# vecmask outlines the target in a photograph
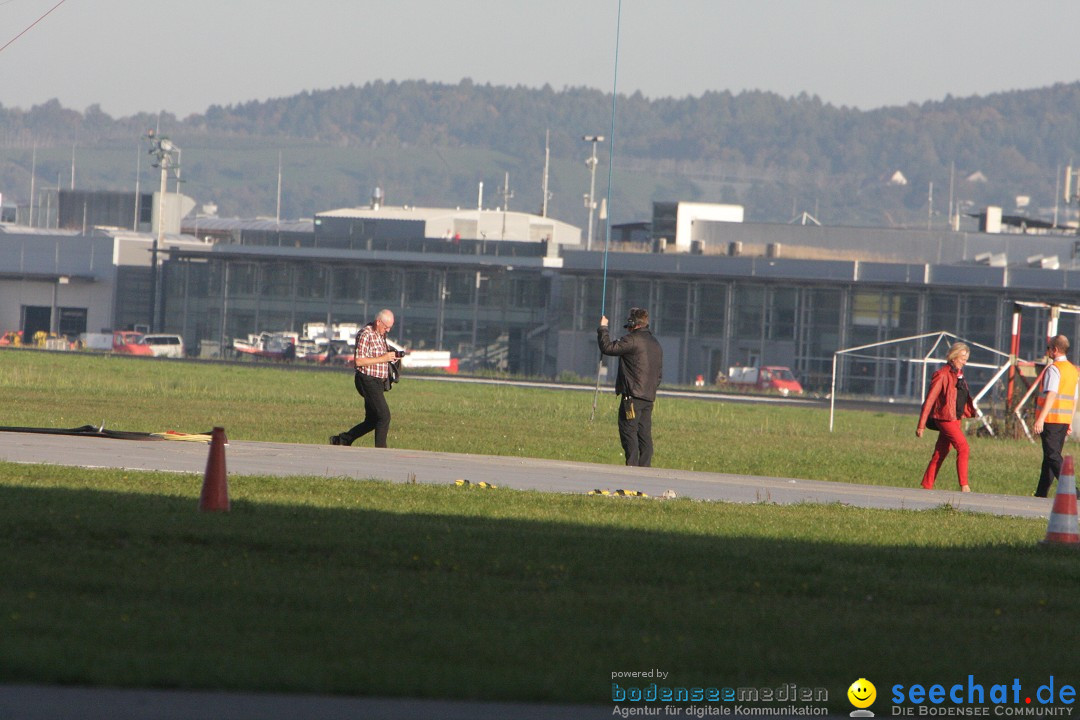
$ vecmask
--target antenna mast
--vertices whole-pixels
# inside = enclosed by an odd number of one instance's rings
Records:
[[[509,172],[504,172],[504,185],[502,193],[503,201],[503,211],[502,234],[501,239],[505,240],[506,234],[506,228],[507,214],[509,201],[514,195],[513,191],[509,189]]]
[[[541,214],[542,217],[547,217],[548,211],[548,202],[550,198],[549,187],[550,142],[550,130],[547,129],[545,139],[545,159],[542,186],[543,196]]]
[[[32,157],[32,164],[30,182],[30,193],[29,224],[33,228],[34,222],[35,186],[36,166],[36,141],[33,146]]]
[[[276,220],[279,225],[281,221],[281,206],[282,184],[282,153],[279,149],[278,177],[277,180],[277,197]]]
[[[141,147],[137,146],[137,165],[135,183],[135,193],[134,206],[135,206],[132,232],[137,232],[138,228],[140,209],[140,190],[141,168]]]

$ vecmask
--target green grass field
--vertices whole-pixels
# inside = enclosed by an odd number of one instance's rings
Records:
[[[207,515],[195,511],[201,477],[0,464],[0,535],[8,549],[0,561],[0,678],[7,682],[294,691],[363,695],[608,703],[613,672],[662,668],[671,685],[775,687],[785,683],[827,688],[833,712],[850,712],[844,692],[857,677],[870,678],[883,698],[893,683],[1010,682],[1015,677],[1031,690],[1050,676],[1075,684],[1071,623],[1077,614],[1078,556],[1037,546],[1046,522],[939,510],[918,512],[807,505],[776,506],[610,498],[311,478],[232,478],[233,512]],[[223,424],[233,439],[319,443],[356,419],[358,404],[349,376],[268,368],[194,366],[101,357],[0,351],[5,424],[66,427],[103,420],[114,429],[196,431]],[[914,417],[852,412],[838,416],[838,434],[829,436],[823,411],[663,399],[656,409],[657,465],[914,486],[930,453],[930,441],[913,438]],[[619,463],[612,400],[603,398],[597,422],[589,425],[590,393],[452,385],[407,379],[389,395],[394,414],[392,446]],[[976,490],[1029,493],[1039,452],[1024,442],[973,440],[972,482]]]
[[[329,435],[350,427],[362,417],[362,404],[353,387],[351,373],[301,372],[267,366],[217,366],[149,361],[135,358],[0,351],[0,389],[5,399],[4,425],[66,427],[105,423],[107,428],[153,432],[171,429],[197,433],[216,425],[225,427],[230,439],[325,444]],[[828,433],[828,410],[660,398],[654,412],[655,466],[908,487],[917,486],[931,453],[936,433],[914,438],[915,415],[838,411],[834,433]],[[390,446],[450,452],[521,456],[616,464],[623,463],[615,426],[616,401],[610,392],[600,394],[595,422],[589,423],[593,393],[479,385],[465,386],[408,377],[387,396],[394,416],[390,434]],[[970,480],[975,491],[1027,495],[1034,489],[1042,452],[1030,442],[972,438]],[[957,489],[955,465],[947,460],[939,478],[940,488]]]

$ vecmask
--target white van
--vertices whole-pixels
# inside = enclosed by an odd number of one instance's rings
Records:
[[[159,357],[169,357],[180,358],[184,357],[184,345],[182,337],[178,335],[162,334],[146,334],[139,342],[142,344],[150,347],[154,356]]]

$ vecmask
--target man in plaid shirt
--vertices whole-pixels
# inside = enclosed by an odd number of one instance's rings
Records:
[[[389,349],[385,337],[394,325],[394,315],[389,309],[382,309],[374,321],[364,326],[357,335],[354,354],[355,371],[354,384],[359,394],[364,398],[365,416],[363,421],[347,431],[330,437],[330,445],[350,445],[357,439],[374,430],[375,434],[375,448],[387,448],[387,438],[391,415],[384,395],[389,374],[389,363],[397,359],[395,352]]]

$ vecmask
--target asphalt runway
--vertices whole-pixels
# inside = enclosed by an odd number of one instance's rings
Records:
[[[236,441],[225,446],[227,475],[312,476],[449,484],[458,479],[487,482],[506,489],[583,494],[593,490],[635,490],[657,499],[668,490],[683,498],[743,503],[836,503],[869,508],[920,510],[948,504],[959,510],[1024,517],[1049,517],[1051,499],[863,485],[658,468],[639,468],[564,461],[409,450]],[[578,720],[613,716],[612,705],[578,706],[310,696],[281,696],[258,694],[0,685],[0,719],[34,720],[76,717],[86,720],[181,720],[337,718],[476,720],[551,718]],[[8,462],[204,474],[210,447],[202,442],[128,440],[0,431],[0,459]],[[663,501],[612,497],[611,502]]]
[[[859,507],[918,510],[949,504],[959,510],[1026,517],[1048,517],[1052,501],[1045,498],[921,489],[913,477],[912,487],[906,488],[658,468],[629,468],[623,466],[506,456],[488,456],[403,449],[378,449],[363,446],[343,447],[261,442],[233,441],[225,448],[228,475],[313,476],[447,484],[459,479],[490,483],[503,488],[547,492],[586,493],[592,490],[635,490],[656,498],[671,490],[677,497],[741,503],[840,503]],[[138,470],[205,473],[209,445],[199,442],[127,440],[0,431],[0,461]]]

